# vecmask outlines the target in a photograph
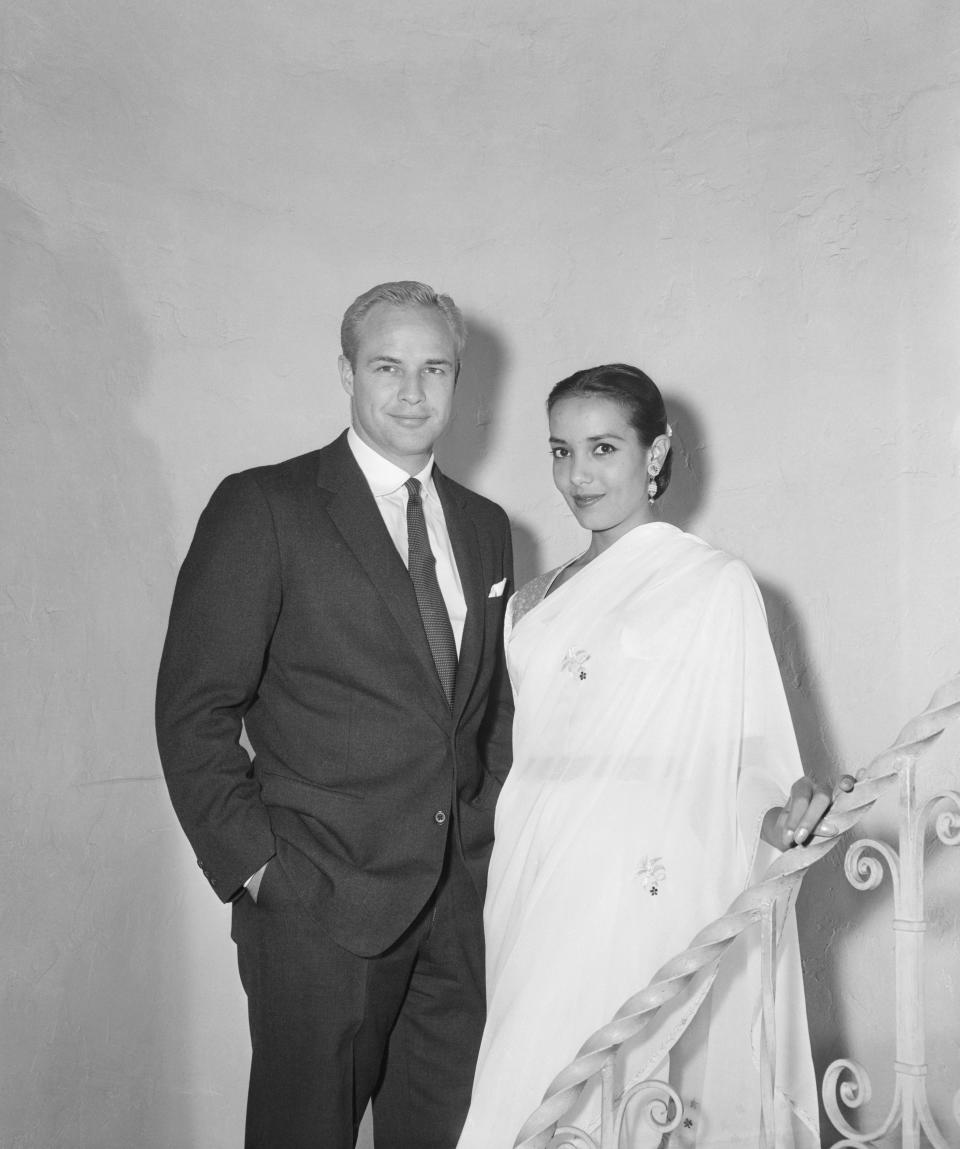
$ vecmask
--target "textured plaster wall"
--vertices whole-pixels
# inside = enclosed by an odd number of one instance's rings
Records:
[[[0,10],[0,304],[3,700],[0,1143],[13,1149],[222,1149],[239,1144],[248,1048],[226,912],[207,889],[168,807],[152,739],[152,683],[175,573],[205,499],[224,472],[306,450],[331,438],[346,422],[335,372],[339,315],[353,295],[382,278],[419,276],[454,293],[474,330],[456,423],[443,455],[449,470],[505,504],[514,520],[522,576],[565,558],[582,540],[550,484],[541,402],[551,382],[581,365],[620,358],[645,366],[669,394],[681,462],[666,513],[747,559],[763,586],[809,770],[862,765],[960,664],[960,473],[958,165],[958,8],[947,0],[632,4],[445,0],[224,3],[9,0]],[[874,1070],[877,1097],[890,1095],[890,889],[855,896],[828,864],[808,881],[801,908],[813,1031],[819,1058],[850,1051]],[[930,1090],[944,1122],[958,1067],[958,856],[931,852],[929,967]],[[890,810],[878,813],[872,829],[889,834]]]

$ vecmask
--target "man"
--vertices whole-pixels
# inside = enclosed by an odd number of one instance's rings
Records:
[[[347,1149],[355,1144],[359,1120],[372,1096],[377,1149],[453,1149],[464,1120],[484,1016],[482,907],[495,801],[509,764],[511,705],[500,634],[513,565],[508,521],[500,508],[442,475],[433,463],[433,447],[449,419],[466,331],[454,302],[420,282],[380,284],[355,300],[343,318],[340,377],[351,402],[351,429],[317,452],[227,477],[204,512],[177,583],[158,684],[158,742],[172,801],[204,872],[221,900],[231,900],[241,978],[248,997],[252,1052],[246,1139],[247,1149]],[[243,724],[254,752],[252,763],[238,742]]]

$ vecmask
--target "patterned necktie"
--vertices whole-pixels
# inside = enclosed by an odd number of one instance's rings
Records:
[[[421,483],[412,476],[405,484],[407,491],[408,566],[426,635],[440,680],[449,703],[452,707],[457,661],[456,645],[452,628],[436,575],[436,560],[430,547],[420,492]]]

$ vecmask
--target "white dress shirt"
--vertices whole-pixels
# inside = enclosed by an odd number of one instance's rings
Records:
[[[386,459],[365,443],[351,426],[347,436],[348,444],[367,481],[388,531],[404,563],[408,566],[408,537],[406,515],[408,492],[404,485],[411,476],[404,470]],[[436,560],[437,579],[452,627],[459,655],[466,615],[466,605],[440,501],[432,476],[434,460],[432,454],[425,467],[413,477],[420,481],[422,502],[430,546]]]

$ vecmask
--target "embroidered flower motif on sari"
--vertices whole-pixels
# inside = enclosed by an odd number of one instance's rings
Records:
[[[695,1121],[693,1116],[698,1106],[696,1099],[692,1098],[684,1104],[683,1110],[684,1114],[681,1125],[672,1132],[667,1134],[665,1144],[672,1146],[676,1145],[681,1149],[685,1146],[693,1146],[696,1140]]]
[[[586,679],[587,675],[584,665],[590,658],[589,653],[580,649],[571,647],[568,650],[561,663],[561,669],[569,673],[574,677],[582,681]]]
[[[659,892],[659,886],[666,879],[667,873],[661,857],[644,857],[636,873],[643,886],[651,896],[657,896]]]

